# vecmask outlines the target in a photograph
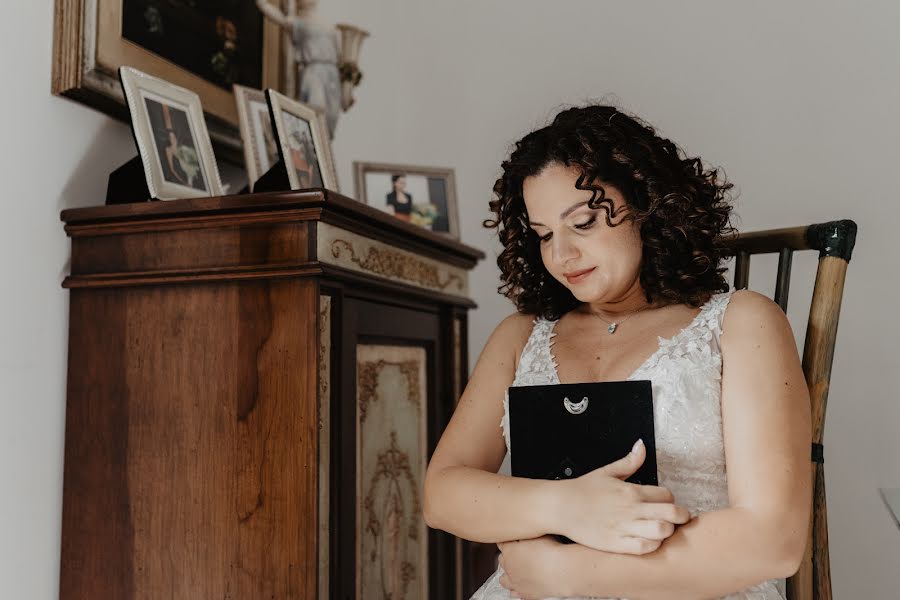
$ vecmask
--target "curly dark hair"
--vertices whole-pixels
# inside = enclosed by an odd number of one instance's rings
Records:
[[[737,231],[730,224],[731,205],[728,192],[732,187],[716,169],[705,170],[699,157],[689,158],[673,142],[658,135],[652,126],[609,105],[592,105],[566,109],[556,115],[551,124],[523,136],[502,166],[503,173],[493,186],[496,197],[489,204],[496,218],[484,220],[483,226],[497,229],[503,248],[497,259],[503,283],[497,290],[513,301],[520,313],[539,315],[552,321],[582,304],[565,286],[550,275],[542,261],[538,235],[530,228],[523,196],[523,181],[552,164],[577,167],[581,172],[574,187],[593,192],[588,204],[591,209],[604,209],[607,224],[611,226],[614,206],[603,185],[613,187],[621,193],[629,207],[623,218],[638,223],[643,246],[640,282],[649,302],[660,305],[685,304],[698,308],[715,293],[729,290],[721,263],[730,255],[725,241]]]

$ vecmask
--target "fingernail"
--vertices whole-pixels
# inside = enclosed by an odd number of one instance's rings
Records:
[[[642,439],[639,439],[634,445],[631,451],[632,453],[636,453],[638,450],[643,444],[643,443]]]

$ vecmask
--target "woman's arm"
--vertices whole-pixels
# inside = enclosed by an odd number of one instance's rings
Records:
[[[701,515],[676,531],[656,552],[639,557],[604,553],[582,546],[559,547],[560,563],[568,573],[568,595],[640,598],[680,598],[717,597],[767,580],[795,574],[804,553],[811,505],[810,447],[811,437],[809,394],[789,322],[779,307],[766,297],[751,291],[735,292],[724,321],[721,339],[723,362],[721,403],[730,507]]]
[[[256,0],[257,7],[264,15],[281,27],[290,30],[292,26],[291,19],[284,14],[279,8],[270,4],[268,0]]]
[[[510,477],[496,474],[507,452],[500,428],[505,390],[514,381],[517,349],[522,349],[530,333],[533,316],[514,314],[503,320],[488,339],[448,425],[441,437],[426,471],[424,497],[424,517],[429,527],[443,530],[465,539],[486,543],[541,536],[555,527],[549,518],[559,513],[555,506],[554,482]]]
[[[622,459],[573,480],[549,481],[510,477],[496,473],[506,453],[506,447],[500,429],[505,391],[514,379],[517,356],[531,332],[533,317],[513,314],[503,321],[490,336],[454,413],[436,448],[426,473],[425,483],[424,518],[430,527],[444,530],[462,538],[486,543],[535,538],[550,533],[563,533],[575,540],[608,551],[638,553],[652,552],[674,529],[674,524],[686,523],[691,518],[687,510],[673,505],[670,491],[654,486],[639,486],[622,481],[636,471],[645,459],[645,448],[641,445]]]

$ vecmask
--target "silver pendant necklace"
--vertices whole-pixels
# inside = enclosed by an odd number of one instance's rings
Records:
[[[626,316],[625,318],[618,321],[609,321],[600,316],[595,313],[592,314],[608,324],[607,330],[610,335],[614,334],[618,328],[619,324],[623,323],[634,315],[638,313],[651,306],[649,304],[637,310]]]

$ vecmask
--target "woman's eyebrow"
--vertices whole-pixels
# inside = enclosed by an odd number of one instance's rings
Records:
[[[584,205],[588,204],[588,201],[584,201],[575,204],[570,207],[561,213],[559,218],[563,219],[580,207]],[[536,222],[529,220],[529,225],[533,226],[537,225],[538,226],[546,227],[546,225]]]

